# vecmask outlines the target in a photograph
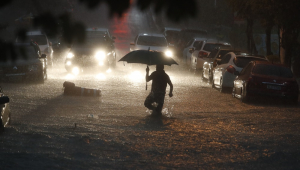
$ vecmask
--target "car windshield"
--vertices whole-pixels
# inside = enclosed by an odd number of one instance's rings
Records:
[[[87,38],[92,37],[103,37],[108,36],[108,33],[105,31],[86,31],[86,36]]]
[[[18,59],[35,59],[39,57],[36,51],[33,46],[21,46],[15,45],[17,46],[14,46],[16,57]]]
[[[219,50],[221,51],[214,49],[216,50],[214,50],[209,54],[208,58],[216,58],[218,54],[219,57],[217,58],[221,58],[221,56],[223,56],[227,53],[231,51],[229,50]]]
[[[180,31],[172,30],[167,30],[166,33],[166,37],[170,43],[173,43],[177,41],[178,40],[179,32]]]
[[[81,43],[75,43],[73,46],[73,48],[92,48],[100,45],[104,45],[107,41],[107,39],[102,37],[101,38],[97,37],[90,37],[88,38],[87,38],[83,44]]]
[[[242,56],[238,57],[235,57],[233,61],[236,66],[242,68],[244,68],[249,62],[254,61],[265,61],[265,59],[253,57],[247,57]]]
[[[183,42],[189,41],[192,38],[197,37],[201,37],[205,38],[207,37],[207,33],[206,31],[196,30],[184,30],[186,31],[182,31],[180,34],[180,36]]]
[[[154,46],[167,46],[167,42],[165,38],[164,37],[150,36],[139,36],[137,41],[137,45],[141,45]]]
[[[219,47],[224,46],[222,47],[227,46],[223,44],[211,43],[206,43],[203,48],[203,50],[211,52],[215,49]],[[226,45],[229,47],[230,47],[230,45]]]
[[[292,72],[289,68],[275,65],[258,64],[253,68],[253,73],[255,74],[271,76],[282,77],[287,78],[291,78],[293,77],[293,73]]]
[[[47,45],[47,40],[45,35],[27,35],[27,39],[31,40],[35,42],[39,45]]]

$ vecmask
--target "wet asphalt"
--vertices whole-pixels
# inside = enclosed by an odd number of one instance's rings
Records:
[[[11,123],[0,137],[0,169],[166,169],[298,169],[300,156],[299,143],[300,135],[299,131],[300,109],[299,105],[292,105],[288,101],[271,98],[260,98],[244,103],[231,96],[230,92],[222,93],[212,88],[210,84],[202,81],[199,73],[195,73],[185,68],[182,64],[178,66],[166,66],[165,70],[169,75],[174,85],[174,95],[171,99],[166,95],[164,108],[162,117],[158,118],[152,117],[143,104],[152,84],[148,82],[148,90],[145,90],[145,65],[129,65],[125,63],[118,63],[117,67],[109,73],[103,71],[95,72],[91,71],[75,76],[68,74],[61,63],[58,63],[48,71],[48,80],[43,84],[15,82],[2,82],[1,86],[5,94],[10,97],[10,106],[12,117]],[[74,82],[76,86],[101,90],[101,96],[95,97],[64,95],[63,86],[64,81]],[[154,70],[154,67],[150,67],[150,72]]]

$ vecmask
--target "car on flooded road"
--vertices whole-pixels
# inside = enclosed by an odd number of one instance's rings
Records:
[[[13,45],[13,50],[10,54],[6,54],[9,59],[5,62],[0,62],[0,76],[1,80],[5,82],[9,81],[16,82],[16,81],[20,82],[27,81],[31,82],[44,83],[44,82],[47,78],[47,58],[46,54],[42,54],[42,52],[37,44],[33,42],[29,43],[17,43]]]
[[[200,43],[195,47],[189,49],[189,51],[191,54],[191,60],[190,68],[197,71],[203,69],[203,66],[204,62],[209,58],[207,58],[210,53],[216,48],[223,46],[223,47],[226,46],[231,49],[231,45],[227,42],[222,42],[215,39],[208,39]]]
[[[265,96],[280,97],[285,98],[291,100],[294,104],[298,104],[299,86],[290,68],[282,64],[274,64],[270,62],[264,61],[253,61],[248,64],[240,73],[236,73],[237,77],[235,78],[232,92],[232,96],[239,98],[244,102],[248,101],[249,97],[254,96]]]
[[[233,52],[229,52],[219,61],[216,63],[218,64],[213,70],[213,72],[212,87],[215,88],[219,89],[220,92],[224,92],[224,90],[233,88],[233,81],[234,81],[236,77],[236,73],[241,71],[249,62],[257,60],[262,61],[267,61],[266,59],[261,57],[262,56],[243,55],[237,54]]]
[[[65,69],[69,72],[75,74],[89,70],[97,71],[98,70],[107,70],[108,68],[112,68],[116,66],[116,51],[115,47],[114,42],[115,37],[111,36],[108,29],[100,28],[96,28],[92,29],[86,29],[86,38],[85,42],[81,43],[74,43],[69,51],[68,51],[65,62]]]
[[[4,133],[4,129],[10,122],[11,118],[9,106],[9,98],[3,94],[2,89],[0,91],[0,109],[1,113],[0,118],[0,135],[3,131]]]
[[[227,53],[231,52],[240,53],[240,52],[235,50],[231,48],[227,48],[226,46],[222,47],[217,48],[209,54],[206,61],[204,62],[202,72],[202,80],[207,81],[210,83],[212,82],[213,74],[213,70],[216,66],[217,61],[220,61]]]
[[[172,50],[171,49],[172,44],[169,44],[166,38],[163,34],[145,33],[139,33],[135,38],[133,43],[130,43],[130,51],[141,50],[150,50],[154,51],[163,52],[167,55],[166,56],[174,58],[174,54]]]

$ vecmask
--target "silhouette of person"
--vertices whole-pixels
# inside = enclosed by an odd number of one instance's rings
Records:
[[[146,82],[148,82],[152,80],[152,85],[150,94],[147,97],[144,103],[145,107],[146,107],[150,110],[153,110],[152,115],[155,116],[160,116],[163,114],[161,113],[163,106],[167,85],[168,83],[170,87],[169,96],[172,97],[173,95],[173,85],[171,81],[169,76],[165,73],[164,69],[164,65],[156,65],[156,71],[154,71],[149,77],[149,68],[147,65],[146,72]],[[153,105],[154,102],[158,104],[157,105],[156,107],[154,106]]]

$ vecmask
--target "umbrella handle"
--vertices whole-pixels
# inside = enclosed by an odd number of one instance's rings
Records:
[[[146,91],[147,89],[147,81],[146,83]]]

